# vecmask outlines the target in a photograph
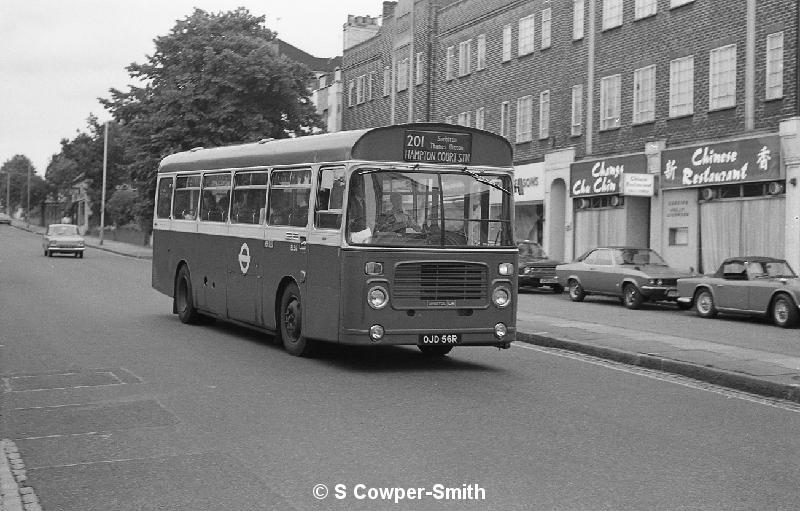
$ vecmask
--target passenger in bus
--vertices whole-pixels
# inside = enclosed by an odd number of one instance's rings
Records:
[[[393,191],[390,195],[390,202],[392,207],[390,211],[382,216],[376,227],[378,231],[402,233],[410,231],[418,232],[421,230],[419,225],[414,221],[412,217],[403,210],[402,199],[402,194]]]
[[[211,193],[205,192],[203,196],[202,213],[201,211],[202,220],[216,220],[216,218],[213,218],[216,213],[217,207],[216,201]]]

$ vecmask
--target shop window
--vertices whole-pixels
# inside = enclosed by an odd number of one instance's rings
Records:
[[[674,227],[669,229],[668,237],[668,241],[670,246],[683,246],[688,245],[688,227]]]

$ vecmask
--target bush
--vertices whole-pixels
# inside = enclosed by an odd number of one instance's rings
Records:
[[[112,223],[117,226],[129,224],[135,220],[135,210],[138,199],[138,195],[136,191],[128,189],[121,189],[115,191],[106,204],[106,211]]]

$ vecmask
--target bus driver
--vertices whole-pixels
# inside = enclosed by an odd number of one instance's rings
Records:
[[[387,231],[401,233],[407,232],[407,228],[416,232],[420,232],[420,226],[416,224],[412,217],[403,210],[402,203],[402,194],[393,191],[390,195],[390,201],[392,208],[388,213],[384,214],[377,228],[380,231]]]

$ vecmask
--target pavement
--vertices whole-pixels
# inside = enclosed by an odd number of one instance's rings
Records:
[[[800,358],[758,349],[760,339],[753,339],[752,348],[727,345],[722,342],[712,342],[649,332],[560,317],[551,317],[519,310],[517,326],[517,341],[577,352],[632,365],[678,374],[719,385],[772,398],[800,402]],[[142,259],[152,259],[152,248],[104,239],[102,246],[98,237],[85,237],[87,247]],[[44,228],[29,225],[15,220],[13,226],[34,232],[43,232]]]

